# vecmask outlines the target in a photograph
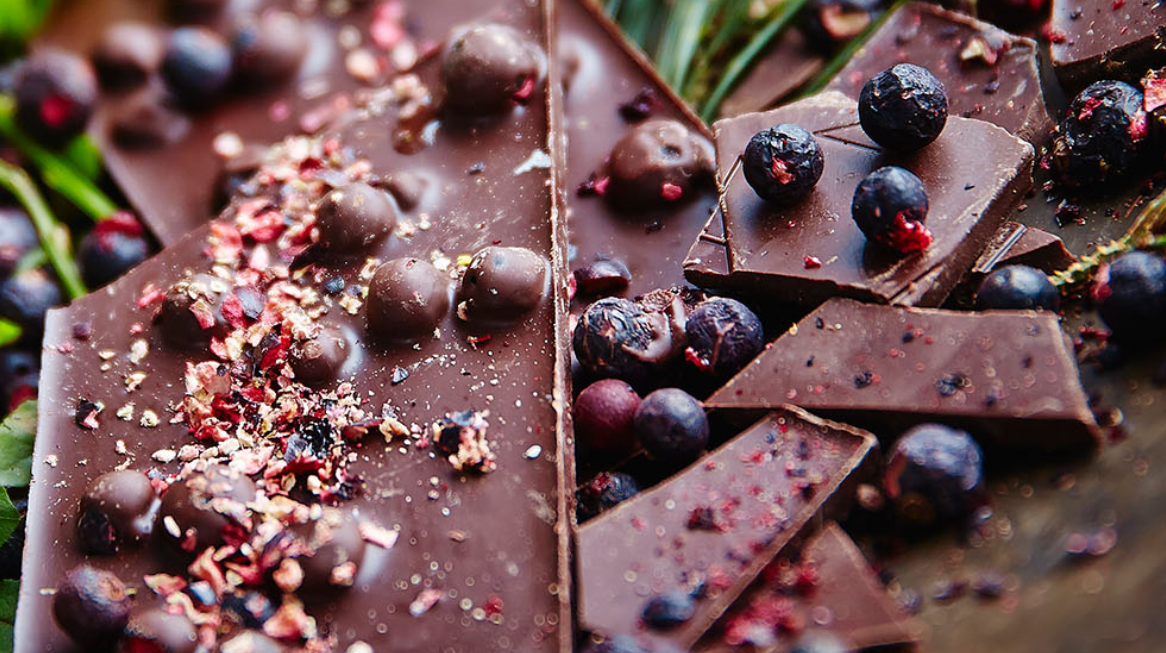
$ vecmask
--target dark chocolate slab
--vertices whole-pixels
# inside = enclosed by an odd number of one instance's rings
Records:
[[[921,625],[909,616],[889,595],[853,541],[837,523],[829,522],[807,542],[797,556],[785,555],[771,563],[758,582],[739,598],[714,631],[694,649],[703,653],[786,653],[797,645],[797,638],[765,619],[767,613],[770,619],[781,611],[763,609],[764,604],[788,606],[792,622],[803,624],[805,634],[825,631],[856,651],[872,649],[914,650],[923,636]],[[810,570],[813,581],[804,589],[791,588],[788,581],[802,570]],[[754,628],[772,636],[772,641],[740,639],[745,633],[754,632]]]
[[[1068,251],[1060,238],[1052,233],[1033,227],[1028,227],[1017,222],[1007,221],[1001,229],[972,269],[972,274],[984,275],[999,267],[1019,264],[1037,268],[1049,273],[1064,269],[1076,261],[1077,257]]]
[[[576,541],[579,626],[608,636],[633,635],[657,645],[670,643],[682,649],[690,648],[759,573],[793,539],[825,512],[842,508],[850,500],[856,478],[852,476],[876,444],[869,433],[819,419],[795,408],[781,408],[683,471],[581,526]],[[672,630],[648,630],[641,622],[641,613],[647,600],[663,592],[689,592],[703,586],[704,596],[696,601],[696,615]],[[713,523],[692,527],[693,513],[712,509]]]
[[[557,227],[555,179],[544,162],[557,146],[548,129],[547,99],[540,86],[527,104],[494,121],[467,128],[450,122],[435,129],[433,145],[406,156],[390,146],[398,109],[395,97],[383,97],[349,116],[321,139],[293,138],[269,155],[269,162],[303,161],[304,183],[292,180],[286,190],[294,198],[323,179],[386,175],[407,169],[432,181],[418,209],[436,216],[429,228],[413,225],[371,250],[317,264],[319,271],[291,277],[289,284],[317,292],[315,305],[327,307],[317,322],[342,330],[354,349],[340,373],[374,416],[387,401],[405,425],[417,424],[420,431],[388,441],[374,427],[353,450],[347,467],[361,480],[358,496],[339,505],[400,536],[395,546],[367,557],[351,589],[306,607],[321,629],[334,635],[337,652],[360,640],[380,651],[570,651],[572,640],[563,464],[570,457],[561,440],[565,381],[564,346],[557,328],[567,298],[562,287],[517,324],[488,331],[470,330],[450,311],[439,324],[439,333],[411,347],[382,344],[366,336],[364,305],[359,294],[328,296],[320,287],[333,276],[356,288],[367,284],[365,254],[383,259],[413,254],[455,274],[459,257],[489,244],[527,247],[561,264],[565,248]],[[78,498],[93,478],[120,465],[169,476],[183,467],[171,454],[196,443],[183,424],[170,423],[170,406],[182,403],[187,361],[215,359],[208,350],[177,350],[168,345],[151,319],[157,304],[138,307],[150,288],[165,289],[189,270],[210,270],[209,250],[221,256],[237,219],[256,209],[255,199],[238,196],[218,222],[200,228],[115,283],[49,315],[45,348],[39,437],[30,502],[33,508],[16,633],[18,652],[75,651],[50,616],[51,593],[65,570],[86,559],[79,550],[75,526]],[[489,473],[460,472],[420,442],[419,434],[450,411],[489,410],[489,437],[498,468]],[[161,602],[142,582],[144,573],[182,573],[183,566],[168,565],[149,546],[87,561],[114,572],[136,590],[136,611]],[[546,44],[547,5],[512,1],[491,17],[517,27],[534,42]],[[286,267],[283,245],[256,246],[248,240],[242,260],[275,270]],[[366,164],[336,170],[319,151],[335,141]],[[78,427],[74,413],[81,399],[105,404],[94,430]],[[88,339],[75,339],[76,323],[92,324]],[[160,418],[154,427],[140,425],[147,408]],[[135,412],[129,420],[114,415],[131,401]],[[422,68],[421,81],[433,84],[435,66]],[[286,215],[294,227],[304,218]],[[549,86],[557,89],[554,65]],[[233,264],[216,266],[229,274]]]
[[[1053,36],[1050,52],[1053,66],[1061,83],[1072,92],[1100,79],[1121,79],[1134,83],[1149,69],[1166,65],[1166,6],[1158,0],[1123,0],[1087,2],[1079,0],[1052,0],[1050,32]]]
[[[838,295],[876,302],[926,306],[939,305],[977,258],[1006,216],[1018,205],[1031,185],[1032,146],[998,127],[979,120],[951,117],[939,139],[914,155],[896,155],[879,149],[861,132],[854,101],[833,91],[767,112],[717,122],[718,174],[730,272],[726,287],[764,294],[780,300],[812,305]],[[854,188],[870,171],[886,165],[900,165],[920,176],[929,191],[930,207],[927,224],[935,239],[926,252],[902,257],[868,242],[849,216]],[[796,123],[816,134],[825,158],[825,170],[815,190],[804,200],[790,207],[775,207],[761,200],[740,174],[740,154],[754,132],[784,122]]]
[[[946,87],[950,114],[991,122],[1036,145],[1047,141],[1054,124],[1046,108],[1040,80],[1037,44],[1031,39],[1014,35],[992,25],[926,2],[913,2],[896,11],[834,78],[827,87],[857,99],[864,84],[874,75],[899,63],[912,63],[928,68]]]
[[[1024,311],[1002,311],[974,313],[870,305],[847,299],[834,299],[817,308],[769,346],[759,357],[705,402],[710,409],[763,410],[788,403],[871,429],[888,442],[904,429],[922,422],[939,422],[965,429],[987,445],[1024,452],[1072,452],[1096,446],[1101,437],[1080,384],[1073,349],[1054,315]]]

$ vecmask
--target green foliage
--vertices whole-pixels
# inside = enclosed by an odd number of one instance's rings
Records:
[[[40,27],[52,5],[52,0],[0,0],[0,62],[23,49],[25,41]]]
[[[22,403],[0,423],[0,487],[22,487],[28,485],[31,477],[31,468],[37,420],[37,400],[27,400]]]

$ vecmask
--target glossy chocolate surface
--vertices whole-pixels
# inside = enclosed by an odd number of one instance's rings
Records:
[[[1051,33],[1054,37],[1050,50],[1052,63],[1059,79],[1070,90],[1077,90],[1100,79],[1121,79],[1134,83],[1149,69],[1166,64],[1166,5],[1156,0],[1116,0],[1112,2],[1084,2],[1080,0],[1052,0]]]

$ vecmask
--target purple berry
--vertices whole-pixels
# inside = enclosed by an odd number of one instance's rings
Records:
[[[662,313],[650,313],[634,302],[620,298],[605,298],[594,303],[583,313],[574,331],[573,340],[574,351],[581,365],[595,376],[602,378],[615,377],[636,385],[644,383],[670,361],[674,353],[671,331],[666,319]]]
[[[780,124],[775,127],[757,132],[748,143],[744,152],[743,170],[746,180],[758,195],[767,201],[778,204],[794,203],[809,194],[822,175],[824,167],[824,156],[814,136],[800,126],[793,124]]]
[[[0,316],[18,324],[29,334],[39,334],[43,329],[45,313],[50,308],[63,302],[61,292],[54,279],[41,269],[29,269],[10,277],[0,284]]]
[[[728,378],[735,374],[760,353],[765,345],[763,328],[760,319],[747,307],[739,301],[728,298],[717,297],[701,302],[689,316],[685,326],[688,346],[685,356],[702,371],[718,378]]]
[[[1037,310],[1058,311],[1060,303],[1060,293],[1044,272],[1032,267],[1021,265],[1012,265],[994,271],[985,278],[977,292],[975,305],[977,310]]]
[[[1134,168],[1149,141],[1149,128],[1147,115],[1144,109],[1142,92],[1127,83],[1113,80],[1094,82],[1071,101],[1066,118],[1059,124],[1051,152],[1051,164],[1060,181],[1069,186],[1087,186],[1104,183],[1123,176]]]
[[[675,628],[692,619],[695,614],[695,601],[690,595],[678,592],[669,592],[655,596],[648,601],[642,609],[641,616],[645,625],[654,630],[667,630]]]
[[[122,581],[115,574],[87,565],[81,565],[67,572],[53,597],[52,608],[53,614],[60,628],[78,644],[100,648],[114,641],[120,636],[128,621],[131,607],[131,600]]]
[[[895,502],[899,514],[914,524],[923,525],[965,517],[982,503],[983,477],[981,449],[966,432],[938,424],[922,424],[907,431],[895,444],[888,461],[885,476],[885,490],[888,498]]]
[[[618,472],[605,473],[600,474],[576,491],[577,512],[580,520],[590,519],[639,493],[639,487],[634,478],[627,474]]]
[[[78,260],[84,282],[92,289],[100,287],[114,280],[147,258],[150,252],[150,248],[141,225],[133,215],[126,212],[119,212],[97,224],[82,240],[78,252]]]
[[[928,69],[912,64],[903,63],[878,73],[866,83],[860,93],[858,104],[860,122],[867,135],[878,144],[891,150],[910,151],[921,149],[939,137],[946,123],[948,112],[948,104],[944,85]]]
[[[201,107],[213,101],[226,87],[230,79],[232,70],[232,57],[230,48],[222,37],[216,33],[202,27],[180,27],[172,33],[162,65],[162,74],[172,92],[187,105]]]
[[[39,357],[27,351],[9,348],[0,351],[0,408],[4,409],[4,415],[11,411],[26,400],[36,398],[39,386]]]
[[[62,145],[81,133],[92,115],[98,92],[96,77],[89,63],[76,55],[55,49],[44,49],[31,55],[20,68],[15,81],[16,117],[21,127],[37,140],[54,147]]]
[[[1125,254],[1102,268],[1098,275],[1093,295],[1099,314],[1112,331],[1115,339],[1129,344],[1143,344],[1161,340],[1160,327],[1166,319],[1166,262],[1156,255],[1140,251],[1133,251]]]
[[[856,189],[852,204],[852,217],[867,239],[898,253],[905,254],[927,250],[932,241],[932,235],[924,224],[929,208],[928,196],[922,181],[908,170],[894,166],[887,166],[874,171],[861,181]]]
[[[0,278],[8,277],[15,269],[20,260],[39,245],[39,238],[29,217],[23,210],[15,207],[0,207]]]
[[[688,393],[675,388],[665,388],[656,391],[645,397],[636,413],[635,426],[638,437],[645,450],[655,458],[668,461],[682,461],[694,459],[707,447],[709,436],[709,424],[702,404]]]
[[[606,455],[630,452],[635,447],[635,436],[634,417],[642,399],[628,383],[617,379],[603,379],[592,384],[579,393],[573,407],[576,438],[582,450],[591,453]]]

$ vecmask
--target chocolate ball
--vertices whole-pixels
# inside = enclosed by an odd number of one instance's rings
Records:
[[[116,101],[109,111],[109,119],[111,134],[118,145],[128,149],[156,147],[177,142],[190,130],[190,119],[171,105],[169,98],[162,92],[155,88],[146,87]]]
[[[96,77],[89,63],[76,55],[47,47],[34,53],[19,67],[12,89],[16,99],[16,118],[21,127],[35,139],[54,147],[62,145],[83,131],[93,111],[98,93]]]
[[[167,292],[156,320],[162,336],[168,345],[177,348],[200,348],[208,345],[212,337],[225,335],[228,326],[221,314],[221,297],[228,289],[226,281],[209,274],[201,273],[175,283]]]
[[[318,387],[336,380],[349,355],[349,344],[343,332],[334,326],[322,327],[316,337],[302,343],[292,353],[291,364],[296,380],[313,387]]]
[[[635,414],[641,403],[641,398],[628,383],[617,379],[603,379],[592,384],[580,392],[573,405],[574,423],[576,436],[582,450],[602,455],[630,452],[636,444],[634,421]]]
[[[398,206],[405,211],[409,211],[417,207],[422,200],[430,182],[424,176],[406,171],[394,173],[383,179],[378,185],[391,195],[396,201]]]
[[[152,609],[135,615],[131,618],[119,645],[119,653],[138,653],[146,650],[152,653],[194,653],[198,648],[198,638],[194,625],[186,616],[173,614],[160,609]]]
[[[281,11],[267,11],[256,17],[249,17],[236,26],[231,38],[231,43],[235,69],[239,75],[250,81],[268,83],[284,80],[292,76],[299,68],[310,46],[307,32],[299,17],[289,12]]]
[[[428,262],[413,258],[401,258],[386,262],[377,269],[371,281],[367,300],[368,328],[374,335],[387,341],[414,341],[433,333],[449,309],[449,277]]]
[[[547,291],[549,265],[544,257],[526,248],[489,246],[476,253],[464,273],[457,294],[459,317],[467,321],[489,323],[513,321],[529,313],[542,303]]]
[[[159,69],[165,53],[165,43],[157,29],[142,23],[127,21],[114,24],[105,30],[90,57],[103,87],[111,89],[123,89],[140,85]]]
[[[360,532],[357,521],[351,514],[333,508],[324,510],[323,516],[317,520],[294,528],[298,540],[308,553],[296,558],[304,573],[302,588],[309,592],[322,592],[345,589],[351,586],[362,562],[365,550],[365,542]]]
[[[93,481],[81,499],[77,528],[80,542],[87,553],[107,555],[117,553],[122,546],[136,546],[151,535],[158,503],[158,497],[148,477],[139,471],[121,470],[104,474]]]
[[[131,608],[131,601],[121,580],[115,574],[87,565],[81,565],[67,572],[52,599],[53,615],[61,629],[78,644],[101,648],[116,640],[126,626]]]
[[[441,70],[446,92],[445,104],[459,112],[471,115],[495,114],[508,110],[517,103],[526,102],[532,95],[541,75],[541,57],[538,49],[516,30],[507,26],[495,24],[471,26],[454,38],[443,53]]]
[[[605,195],[617,208],[628,210],[662,207],[694,196],[696,186],[711,175],[713,168],[712,148],[708,141],[676,120],[657,119],[647,121],[633,128],[613,148],[607,166],[610,181]]]
[[[391,234],[397,223],[397,213],[396,208],[386,193],[365,183],[355,182],[333,190],[324,196],[316,210],[317,226],[321,243],[331,250],[341,252],[359,251],[383,239]]]
[[[255,499],[255,485],[247,476],[222,465],[211,465],[203,472],[193,474],[177,482],[168,489],[162,499],[157,528],[165,541],[175,549],[193,555],[201,554],[206,548],[223,544],[224,529],[230,526],[243,526],[247,516],[247,503]]]

